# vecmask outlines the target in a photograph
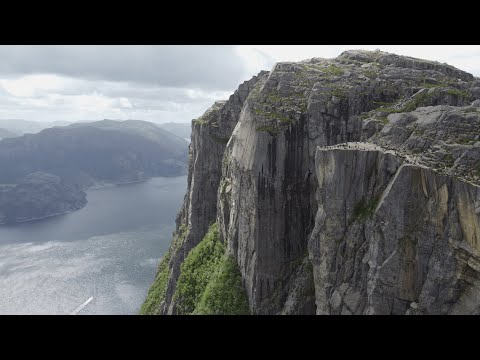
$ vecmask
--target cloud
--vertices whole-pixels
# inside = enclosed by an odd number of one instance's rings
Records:
[[[234,46],[165,45],[159,46],[127,45],[78,45],[66,46],[48,45],[22,46],[13,45],[11,46],[0,46],[0,77],[7,77],[37,74],[54,74],[83,79],[143,83],[157,86],[176,87],[200,87],[205,89],[224,90],[233,91],[239,83],[247,79],[249,75],[242,58],[238,56]]]
[[[332,58],[349,49],[380,49],[388,52],[445,62],[480,77],[480,46],[457,45],[453,46],[377,45],[242,45],[238,46],[0,46],[0,118],[51,121],[99,120],[104,118],[145,120],[156,122],[188,122],[200,116],[216,100],[227,99],[240,84],[262,70],[270,70],[275,63],[281,61],[297,61],[315,57]]]

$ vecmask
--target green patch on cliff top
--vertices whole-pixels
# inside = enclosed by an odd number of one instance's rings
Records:
[[[187,228],[185,225],[181,225],[178,232],[178,235],[174,237],[172,244],[160,262],[155,279],[149,290],[145,301],[142,305],[140,311],[140,315],[153,315],[158,314],[160,308],[160,304],[165,300],[169,273],[169,263],[178,245],[182,243],[187,233]]]
[[[177,287],[174,297],[178,304],[180,314],[243,314],[248,313],[248,305],[245,292],[241,283],[241,276],[234,260],[225,254],[225,249],[218,237],[218,230],[217,225],[213,224],[201,242],[189,253],[181,267],[181,272],[177,283]]]
[[[263,126],[258,126],[256,129],[257,132],[267,132],[272,136],[276,136],[279,132],[279,131],[276,127],[267,125],[261,125]]]

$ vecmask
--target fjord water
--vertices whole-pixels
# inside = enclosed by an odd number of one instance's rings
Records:
[[[142,183],[108,187],[87,191],[88,204],[83,209],[64,215],[39,221],[8,226],[0,226],[0,314],[70,314],[91,297],[94,297],[78,314],[137,314],[139,309],[154,278],[158,261],[168,248],[175,225],[175,218],[182,202],[186,187],[187,176],[166,178],[154,178]]]

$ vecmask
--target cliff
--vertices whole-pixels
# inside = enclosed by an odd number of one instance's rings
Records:
[[[480,111],[480,80],[449,65],[380,52],[348,51],[333,59],[312,59],[296,63],[277,63],[270,73],[263,73],[242,85],[226,103],[218,103],[193,123],[190,149],[189,186],[170,251],[163,260],[142,312],[167,314],[188,313],[176,306],[185,300],[176,290],[184,259],[188,259],[190,251],[200,243],[212,222],[218,227],[218,239],[224,246],[224,254],[234,260],[252,314],[336,314],[475,313],[480,301],[478,282],[479,197]],[[195,296],[203,298],[204,287]],[[188,278],[181,285],[189,285]]]

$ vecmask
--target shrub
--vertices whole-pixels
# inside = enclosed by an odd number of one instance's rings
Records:
[[[199,303],[193,313],[199,315],[246,315],[250,313],[246,294],[242,284],[241,276],[235,259],[230,256],[223,256],[222,260],[213,276],[204,291]]]
[[[204,292],[206,287],[216,270],[222,259],[224,252],[224,247],[218,238],[218,229],[216,224],[213,224],[201,242],[194,248],[190,252],[181,266],[181,272],[177,282],[177,286],[174,298],[177,302],[180,313],[187,314],[191,314],[194,310]]]
[[[356,220],[363,221],[372,217],[380,199],[380,197],[379,196],[369,201],[367,201],[364,199],[362,200],[356,204],[353,210],[353,222],[358,221]]]
[[[187,228],[183,223],[179,229],[177,237],[173,240],[172,244],[160,262],[155,279],[149,290],[145,301],[142,305],[140,311],[140,315],[150,315],[157,314],[161,303],[165,300],[169,273],[169,262],[178,245],[184,240],[187,232]]]

